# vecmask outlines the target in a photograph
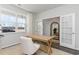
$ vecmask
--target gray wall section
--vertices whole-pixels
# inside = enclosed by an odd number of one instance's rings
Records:
[[[43,35],[51,36],[50,35],[50,27],[51,23],[55,22],[60,23],[60,18],[59,17],[55,17],[55,18],[44,19],[43,22]]]

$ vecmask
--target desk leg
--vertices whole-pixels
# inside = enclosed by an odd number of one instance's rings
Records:
[[[50,55],[52,52],[51,44],[52,44],[51,40],[50,40],[47,42],[48,46],[48,54]]]

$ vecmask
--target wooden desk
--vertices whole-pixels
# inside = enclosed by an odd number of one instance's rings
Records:
[[[52,53],[51,45],[52,43],[51,38],[52,40],[53,36],[46,36],[34,34],[28,34],[25,36],[30,37],[34,40],[36,40],[44,42],[48,45],[45,49],[46,49],[48,50],[40,49],[43,50],[44,52],[48,52],[46,53],[50,54]],[[44,49],[44,46],[43,47]]]

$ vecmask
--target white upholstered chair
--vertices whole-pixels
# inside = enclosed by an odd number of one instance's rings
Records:
[[[22,36],[21,38],[20,36],[21,40],[21,44],[23,53],[26,54],[30,55],[35,53],[40,47],[40,45],[35,43],[33,43],[32,38]]]

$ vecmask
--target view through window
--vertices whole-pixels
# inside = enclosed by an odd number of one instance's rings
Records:
[[[22,16],[20,17],[16,16],[18,17],[11,15],[1,14],[0,19],[0,23],[2,30],[2,32],[16,32],[15,28],[16,29],[17,27],[18,31],[21,30],[25,31],[25,22],[26,18]]]

